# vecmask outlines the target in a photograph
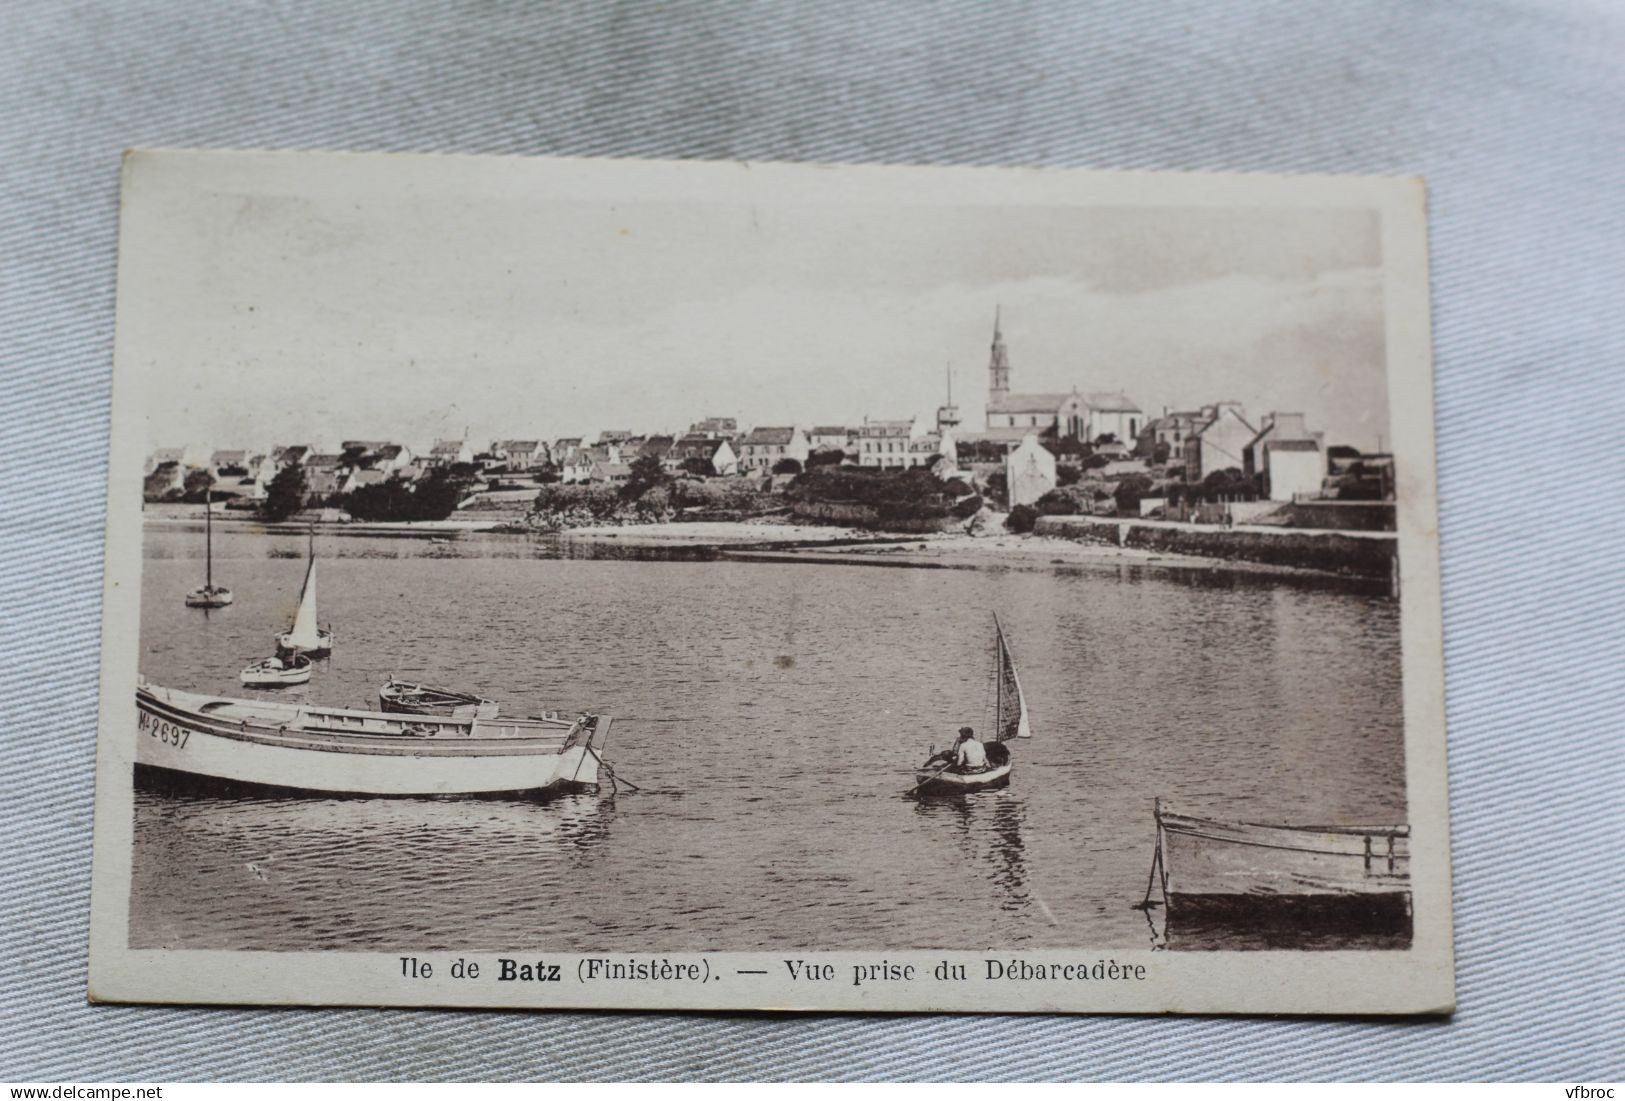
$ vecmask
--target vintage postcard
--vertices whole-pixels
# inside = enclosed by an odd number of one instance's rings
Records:
[[[848,1011],[1436,1014],[1454,1003],[1424,192],[1419,180],[441,156],[136,151],[123,164],[89,994],[97,1001]]]

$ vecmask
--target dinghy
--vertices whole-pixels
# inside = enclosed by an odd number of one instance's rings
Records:
[[[960,771],[954,764],[954,749],[935,755],[916,771],[916,785],[908,794],[931,795],[950,795],[1002,788],[1008,785],[1013,766],[1007,742],[1013,738],[1031,738],[1029,716],[1016,668],[1000,623],[995,615],[994,679],[995,695],[994,740],[983,745],[988,763],[986,768],[973,771]]]
[[[274,794],[421,797],[534,797],[557,790],[596,789],[599,780],[612,718],[591,714],[524,719],[449,718],[324,707],[309,704],[195,694],[144,683],[137,687],[136,775],[169,786],[200,790],[249,788]]]
[[[217,608],[229,605],[235,600],[229,588],[214,585],[212,578],[212,491],[206,491],[205,511],[206,553],[206,574],[205,585],[188,593],[184,599],[185,605],[189,607],[206,608]]]
[[[1409,830],[1407,825],[1287,825],[1228,821],[1176,812],[1157,799],[1154,808],[1158,835],[1146,901],[1159,889],[1170,915],[1200,913],[1254,919],[1260,912],[1283,908],[1354,916],[1389,913],[1410,917]]]
[[[311,659],[301,654],[291,653],[284,657],[273,657],[265,659],[246,668],[240,673],[240,681],[245,687],[274,688],[307,683],[311,679],[312,669]]]
[[[311,658],[320,658],[331,654],[333,639],[332,630],[318,628],[316,605],[316,560],[314,554],[314,527],[310,533],[308,565],[301,592],[299,605],[290,629],[276,637],[278,653],[301,654]]]
[[[392,676],[378,691],[381,708],[384,712],[461,717],[495,718],[499,713],[499,705],[494,701],[468,693],[398,680]]]

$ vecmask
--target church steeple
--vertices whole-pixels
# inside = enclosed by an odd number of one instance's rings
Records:
[[[995,322],[989,368],[989,398],[991,402],[996,402],[1006,397],[1009,393],[1011,368],[1001,329],[1001,308],[996,306]]]

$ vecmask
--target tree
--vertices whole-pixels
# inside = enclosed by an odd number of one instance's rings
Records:
[[[268,485],[266,497],[260,508],[260,517],[267,522],[276,523],[286,520],[304,506],[308,488],[304,468],[297,464],[289,464],[281,469]]]
[[[1169,443],[1163,441],[1156,444],[1153,450],[1153,462],[1160,465],[1168,463],[1171,453],[1171,448]]]
[[[1140,507],[1140,499],[1150,493],[1153,485],[1152,479],[1146,475],[1132,474],[1124,478],[1118,484],[1113,494],[1119,515],[1137,515]]]
[[[214,478],[208,471],[201,469],[192,469],[187,472],[184,479],[184,500],[189,503],[199,503],[204,501],[209,491],[214,486]]]
[[[621,496],[627,500],[635,500],[651,489],[667,486],[672,480],[665,470],[659,458],[653,455],[639,455],[630,465],[630,472],[627,480],[620,488]]]
[[[773,466],[771,472],[776,475],[794,475],[802,473],[802,463],[793,458],[787,457],[778,460]]]
[[[840,465],[846,458],[844,450],[832,447],[824,447],[810,453],[806,462],[806,467],[812,467],[828,465]]]

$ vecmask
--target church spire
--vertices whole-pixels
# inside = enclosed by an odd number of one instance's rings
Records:
[[[1002,308],[996,304],[995,322],[989,368],[989,400],[995,402],[1001,400],[1009,394],[1011,369],[1007,351],[1002,334]]]

